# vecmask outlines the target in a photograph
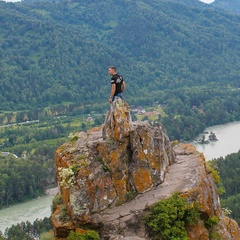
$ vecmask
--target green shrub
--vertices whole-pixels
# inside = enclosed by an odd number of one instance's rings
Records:
[[[57,205],[62,205],[63,204],[62,197],[60,194],[58,194],[53,198],[52,202],[52,206],[51,207],[52,213],[55,212],[55,211],[57,207]]]
[[[74,164],[69,167],[73,172],[76,177],[80,169],[80,166],[79,166],[75,164]]]
[[[69,136],[68,136],[70,141],[72,142],[76,142],[79,138],[78,133],[73,133],[75,134],[71,133],[70,132]]]
[[[213,168],[213,163],[212,165],[210,161],[208,162],[206,162],[206,169],[208,173],[212,173],[213,175],[214,181],[216,184],[220,182],[220,176],[218,171]]]
[[[83,154],[80,154],[78,157],[79,160],[83,160],[81,159],[85,160],[86,158],[87,157]]]
[[[226,192],[224,188],[225,187],[218,187],[217,189],[217,193],[218,195],[222,195]]]
[[[70,240],[101,240],[97,232],[92,230],[87,230],[87,231],[83,233],[79,233],[72,231],[70,233],[67,239]]]
[[[200,216],[199,209],[196,205],[197,204],[192,203],[186,206],[185,207],[184,221],[189,225],[194,225],[199,218],[200,220]]]
[[[214,217],[210,217],[205,223],[205,224],[208,229],[214,226],[215,225],[217,225],[219,221],[219,218],[216,216],[212,216]]]
[[[149,215],[145,220],[147,225],[153,233],[153,234],[156,239],[173,240],[188,240],[187,232],[184,225],[191,225],[195,223],[200,217],[198,207],[194,203],[189,205],[187,203],[185,199],[178,194],[174,194],[169,198],[161,201],[151,207],[150,206],[150,211]]]
[[[221,235],[218,233],[213,231],[211,232],[210,232],[209,236],[210,240],[222,240],[223,239]]]

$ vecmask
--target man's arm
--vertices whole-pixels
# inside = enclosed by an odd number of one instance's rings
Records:
[[[121,90],[123,94],[126,88],[126,86],[125,81],[123,81],[121,86]]]
[[[113,97],[115,93],[116,89],[116,84],[111,84],[111,90],[110,97]]]
[[[111,91],[110,95],[109,102],[112,103],[112,97],[114,96],[116,89],[116,84],[111,84]]]

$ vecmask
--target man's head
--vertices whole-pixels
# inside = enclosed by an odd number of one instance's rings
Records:
[[[116,74],[116,67],[112,66],[110,67],[109,67],[108,71],[109,75],[113,76],[114,75]]]

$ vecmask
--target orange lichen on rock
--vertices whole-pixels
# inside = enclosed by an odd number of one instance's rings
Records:
[[[133,173],[132,172],[134,184],[138,193],[142,193],[149,190],[153,187],[153,183],[151,177],[151,173],[149,169],[150,168],[138,168],[140,169],[136,169]]]
[[[67,205],[69,201],[70,193],[70,189],[68,188],[63,187],[61,193],[62,198],[63,202]]]
[[[65,222],[59,219],[59,215],[61,211],[60,206],[59,204],[57,207],[57,208],[53,214],[52,213],[51,220],[53,226],[54,234],[54,235],[58,237],[59,238],[66,238],[68,236],[69,232],[75,228],[72,222],[73,221],[67,221]]]
[[[196,152],[196,147],[191,144],[186,143],[182,143],[184,144],[181,144],[183,149],[185,150],[185,154],[194,154],[192,153]]]
[[[189,226],[187,226],[187,228],[188,236],[189,240],[197,240],[195,239],[202,240],[209,240],[209,233],[205,226],[203,221],[199,220],[196,224]]]
[[[94,127],[91,129],[87,130],[87,133],[90,134],[94,132],[97,132],[102,131],[102,130],[104,126],[104,124],[102,124],[102,125]]]

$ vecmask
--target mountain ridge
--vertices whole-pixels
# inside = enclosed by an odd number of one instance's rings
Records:
[[[225,11],[229,11],[230,12],[239,14],[240,12],[240,6],[239,1],[235,0],[230,0],[232,1],[226,0],[216,0],[213,2],[213,6],[216,6],[225,10]]]
[[[201,4],[197,7],[190,7],[170,1],[158,3],[153,1],[130,2],[120,0],[114,5],[112,1],[104,2],[103,7],[97,2],[93,3],[89,1],[82,3],[77,2],[67,3],[1,3],[1,17],[3,24],[1,24],[1,52],[4,57],[0,62],[3,72],[0,82],[2,91],[1,102],[1,109],[27,108],[35,106],[40,107],[47,106],[51,103],[59,104],[67,101],[92,103],[96,100],[102,101],[102,95],[108,93],[107,73],[106,68],[113,63],[118,66],[119,71],[126,79],[134,79],[129,82],[128,92],[131,97],[136,91],[146,99],[151,95],[157,96],[159,91],[195,85],[200,86],[201,81],[207,85],[211,82],[221,85],[225,85],[227,81],[238,87],[235,70],[230,69],[234,64],[239,62],[239,54],[238,17],[213,11],[210,7]],[[200,32],[205,34],[203,38],[199,37]],[[11,31],[6,28],[11,23]],[[218,67],[225,62],[223,69]],[[106,79],[102,85],[100,79]],[[232,72],[231,77],[225,73]],[[202,71],[206,71],[204,75],[200,75]],[[236,49],[234,54],[231,49]],[[90,71],[93,67],[94,73]],[[109,9],[113,4],[113,9]],[[218,40],[222,38],[222,43]],[[228,27],[231,22],[231,28]],[[15,37],[16,33],[19,39]]]

